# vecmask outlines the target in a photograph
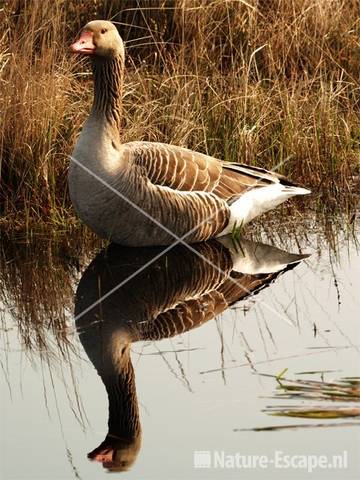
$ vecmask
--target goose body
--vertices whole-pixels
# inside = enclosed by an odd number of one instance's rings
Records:
[[[178,146],[160,143],[138,141],[122,144],[120,134],[122,89],[124,62],[124,47],[116,28],[111,22],[93,21],[86,25],[78,41],[72,45],[72,51],[90,55],[93,61],[94,83],[94,100],[91,113],[79,137],[71,158],[69,173],[69,189],[72,202],[80,218],[99,235],[116,243],[129,246],[169,245],[180,238],[189,243],[197,242],[224,235],[232,231],[235,225],[244,225],[257,216],[273,208],[293,196],[311,192],[297,186],[280,175],[260,168],[234,163],[230,163]]]

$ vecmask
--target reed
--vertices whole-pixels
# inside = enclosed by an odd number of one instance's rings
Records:
[[[320,371],[302,372],[298,374],[309,376],[313,375],[320,376],[320,380],[316,380],[304,378],[284,378],[287,368],[278,375],[260,374],[265,377],[271,377],[277,382],[277,390],[272,398],[277,400],[277,405],[269,405],[263,410],[266,414],[276,417],[283,417],[291,419],[292,423],[274,425],[247,429],[237,428],[233,431],[272,431],[314,428],[345,427],[354,426],[359,427],[360,406],[360,377],[347,377],[336,380],[325,381],[324,376],[332,373],[332,371]],[[286,405],[279,403],[286,400],[290,403]],[[301,422],[308,419],[308,423]]]
[[[275,396],[277,400],[281,400],[285,399],[301,403],[284,406],[269,406],[265,410],[269,415],[287,417],[292,417],[306,419],[318,419],[329,420],[359,417],[360,413],[359,403],[360,399],[360,379],[357,377],[349,377],[338,380],[330,381],[320,380],[294,379],[277,379],[278,383],[278,389]],[[295,429],[299,425],[294,425]]]
[[[179,144],[228,160],[273,168],[318,192],[316,208],[353,208],[359,189],[360,119],[359,115],[360,25],[358,19],[360,0],[211,0],[179,0],[136,2],[129,0],[34,1],[10,0],[2,2],[0,15],[3,28],[0,40],[0,157],[1,161],[0,208],[0,227],[30,230],[33,224],[48,224],[54,228],[65,228],[77,222],[69,201],[66,182],[68,155],[89,109],[92,92],[90,71],[86,62],[70,54],[67,47],[84,23],[95,18],[107,18],[117,22],[127,48],[127,70],[125,82],[123,131],[123,141],[139,139]]]

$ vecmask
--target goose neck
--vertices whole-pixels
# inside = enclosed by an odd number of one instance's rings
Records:
[[[120,132],[121,127],[122,109],[123,76],[124,66],[124,61],[121,55],[114,58],[106,58],[98,57],[93,60],[94,92],[94,99],[92,109],[92,115],[104,120],[112,126],[116,126]]]
[[[108,394],[109,406],[108,433],[111,435],[126,439],[136,438],[140,434],[141,428],[140,424],[138,404],[136,391],[134,370],[130,358],[127,365],[123,367],[121,372],[107,377],[101,377],[104,383]]]

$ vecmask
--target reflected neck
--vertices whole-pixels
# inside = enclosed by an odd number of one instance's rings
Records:
[[[137,396],[136,392],[135,377],[134,370],[130,358],[119,374],[113,374],[109,376],[101,376],[107,391],[109,404],[108,434],[122,439],[130,441],[140,435],[141,429]]]
[[[94,99],[91,113],[92,115],[105,120],[109,124],[117,128],[119,132],[121,131],[122,107],[123,78],[124,66],[124,58],[119,54],[117,57],[113,58],[94,57],[92,65],[93,69],[94,85]]]

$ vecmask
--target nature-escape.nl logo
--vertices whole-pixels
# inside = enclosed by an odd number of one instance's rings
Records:
[[[223,451],[206,451],[194,451],[193,458],[193,464],[194,468],[213,468],[236,469],[265,469],[269,468],[282,469],[303,469],[310,473],[316,469],[344,469],[348,468],[348,451],[343,451],[342,453],[334,455],[317,455],[295,454],[289,455],[280,450],[274,451],[272,455],[246,455],[238,453],[234,453],[230,454]]]

